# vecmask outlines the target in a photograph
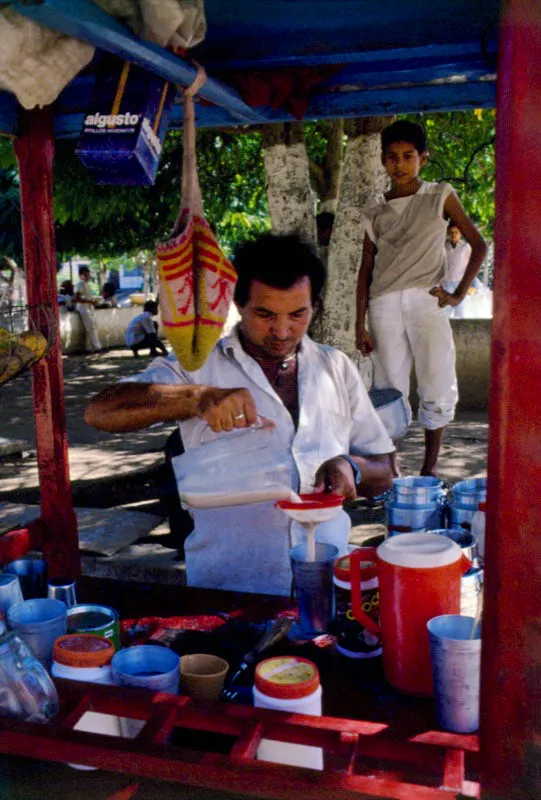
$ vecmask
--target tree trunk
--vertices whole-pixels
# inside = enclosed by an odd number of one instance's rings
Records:
[[[325,157],[323,165],[318,164],[313,161],[309,161],[310,175],[319,200],[319,211],[335,213],[341,184],[344,153],[344,119],[334,119],[328,123],[328,133]]]
[[[330,242],[328,260],[328,276],[323,311],[314,334],[319,341],[335,346],[348,354],[357,363],[366,382],[371,383],[371,365],[368,359],[364,359],[356,349],[354,328],[356,308],[356,285],[364,235],[361,210],[378,202],[387,188],[388,180],[381,163],[380,130],[389,123],[390,118],[370,118],[351,122],[343,172],[343,176],[332,237]]]
[[[315,248],[316,242],[315,213],[315,198],[310,184],[308,160],[301,123],[287,123],[280,125],[264,126],[262,130],[266,179],[266,185],[271,222],[273,231],[280,234],[296,233],[309,245]]]

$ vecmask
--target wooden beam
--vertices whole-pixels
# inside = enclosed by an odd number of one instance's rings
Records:
[[[398,113],[433,112],[467,110],[478,108],[492,108],[495,104],[495,83],[479,81],[474,84],[454,84],[419,87],[415,86],[392,89],[351,92],[340,92],[316,95],[311,100],[303,121],[392,115]],[[240,122],[224,108],[195,103],[196,124],[198,128],[244,127],[246,123]],[[55,119],[55,138],[74,138],[80,134],[86,113],[75,109],[57,112]],[[264,114],[269,123],[292,122],[297,121],[288,110],[264,108]],[[170,129],[182,128],[182,104],[174,103],[170,119]],[[77,80],[69,91],[71,98],[76,92]]]
[[[52,113],[49,107],[38,111],[25,111],[21,113],[21,130],[15,146],[19,167],[24,259],[30,322],[32,328],[41,332],[49,342],[49,353],[34,365],[32,372],[33,403],[35,419],[41,506],[41,521],[48,527],[43,549],[50,577],[64,576],[75,580],[80,571],[76,517],[73,508],[69,473],[61,347],[57,296],[52,184],[52,167],[54,150]]]
[[[541,497],[538,488],[541,483],[541,407],[539,385],[541,370],[541,327],[538,320],[541,301],[541,105],[541,4],[528,0],[506,0],[501,25],[497,113],[495,271],[492,354],[485,587],[485,609],[482,633],[481,711],[482,797],[486,800],[528,800],[541,796]]]
[[[495,35],[487,39],[483,47],[479,39],[468,41],[454,41],[453,43],[393,48],[380,41],[379,46],[370,44],[358,37],[356,47],[349,50],[339,46],[331,52],[309,52],[303,55],[297,51],[286,53],[280,45],[280,52],[264,54],[260,52],[255,58],[244,58],[234,51],[215,58],[213,45],[218,50],[221,31],[215,35],[216,42],[210,42],[208,68],[218,71],[227,70],[244,70],[268,68],[277,69],[284,67],[329,65],[333,64],[356,65],[373,70],[386,70],[391,63],[397,70],[403,64],[409,68],[428,67],[435,64],[477,60],[484,55],[489,64],[496,63],[496,39]],[[280,43],[275,40],[274,45],[277,50]]]
[[[90,0],[17,0],[10,5],[12,9],[40,24],[86,42],[138,65],[176,84],[189,86],[198,72],[194,66],[157,45],[139,38],[120,22],[112,17]],[[198,94],[207,101],[226,108],[235,118],[251,123],[264,120],[262,112],[253,109],[244,102],[237,93],[215,79],[209,77]]]

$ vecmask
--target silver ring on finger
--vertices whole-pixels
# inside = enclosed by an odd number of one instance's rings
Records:
[[[239,413],[241,414],[234,415],[233,418],[234,421],[240,420],[245,418],[245,414],[243,413]]]

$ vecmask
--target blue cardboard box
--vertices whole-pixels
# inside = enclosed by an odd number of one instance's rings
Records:
[[[85,118],[83,130],[76,147],[76,153],[97,183],[121,185],[152,185],[155,179],[169,120],[171,108],[176,92],[175,86],[161,78],[128,62],[106,60],[99,69],[89,111]]]

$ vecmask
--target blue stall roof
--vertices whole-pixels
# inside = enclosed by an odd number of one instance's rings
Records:
[[[362,117],[411,112],[434,112],[495,106],[495,94],[499,1],[493,0],[291,0],[206,0],[207,34],[204,42],[188,53],[205,67],[208,77],[197,105],[197,124],[202,127],[243,126],[295,120],[291,104],[251,106],[242,93],[254,78],[266,85],[291,86],[307,100],[303,119],[314,120],[340,117]],[[129,60],[185,87],[194,79],[195,67],[155,44],[146,42],[89,0],[0,0],[1,4],[53,30],[60,31],[97,47],[96,57],[62,92],[54,104],[56,135],[63,138],[78,137],[90,103],[98,62],[104,52]],[[14,95],[0,91],[0,132],[15,134],[20,109]],[[180,93],[172,112],[171,127],[182,126],[182,103]]]

